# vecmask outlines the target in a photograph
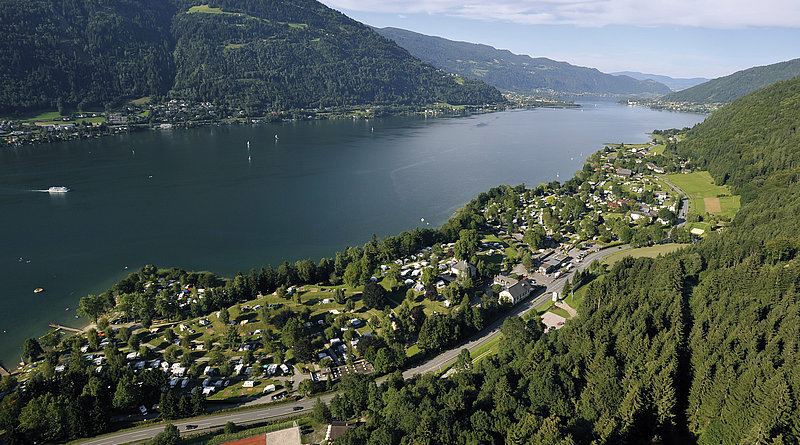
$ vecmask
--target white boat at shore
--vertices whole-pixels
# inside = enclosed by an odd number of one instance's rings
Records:
[[[66,193],[70,191],[70,189],[66,187],[62,186],[53,186],[46,190],[50,193]]]

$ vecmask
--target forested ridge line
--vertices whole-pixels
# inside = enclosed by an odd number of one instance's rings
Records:
[[[213,102],[218,105],[256,111],[372,104],[377,105],[420,105],[442,102],[453,104],[478,104],[503,102],[500,92],[482,82],[453,76],[426,65],[364,25],[313,0],[294,1],[272,0],[172,0],[166,1],[10,0],[0,12],[0,31],[5,38],[0,43],[0,78],[4,87],[0,93],[0,113],[10,114],[39,110],[85,110],[110,108],[128,100],[149,96],[157,102],[167,99]]]
[[[699,85],[663,96],[659,101],[666,102],[688,102],[700,104],[709,104],[713,103],[722,104],[728,103],[780,80],[788,80],[800,75],[800,59],[791,60],[764,66],[759,66],[739,71],[729,75],[707,81]]]

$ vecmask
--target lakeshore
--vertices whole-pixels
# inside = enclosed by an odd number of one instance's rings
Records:
[[[643,141],[654,128],[691,126],[703,116],[656,112],[602,103],[577,110],[539,109],[440,119],[408,118],[297,122],[244,126],[207,127],[175,131],[146,132],[2,151],[0,197],[4,209],[18,216],[7,222],[7,233],[37,233],[36,238],[4,237],[10,256],[2,261],[11,317],[0,315],[4,333],[0,357],[7,364],[18,363],[20,346],[26,337],[43,334],[50,321],[80,328],[73,311],[80,297],[107,289],[142,264],[174,265],[189,270],[212,270],[226,277],[265,264],[331,255],[346,245],[360,245],[374,233],[383,238],[416,227],[438,227],[474,196],[499,183],[539,183],[567,177],[580,168],[586,156],[609,140]],[[59,197],[26,192],[55,184],[67,185],[72,191]],[[47,289],[35,297],[37,306],[28,305],[33,288]],[[247,140],[251,142],[252,162],[248,162]],[[303,172],[292,169],[301,159]],[[17,262],[21,255],[32,262]]]
[[[466,204],[439,229],[416,229],[337,252],[334,259],[306,260],[223,279],[210,272],[198,273],[144,266],[101,294],[80,299],[81,314],[98,320],[96,328],[62,340],[58,330],[71,328],[56,324],[41,340],[27,339],[23,353],[31,362],[21,370],[20,383],[87,373],[117,380],[113,404],[106,407],[137,422],[198,416],[205,412],[244,405],[280,404],[291,396],[297,400],[357,381],[367,375],[406,370],[394,378],[405,378],[437,368],[442,377],[471,368],[473,362],[497,353],[498,325],[509,316],[540,317],[544,334],[562,328],[583,309],[580,288],[607,274],[598,260],[613,262],[632,245],[631,255],[651,257],[679,249],[694,239],[675,215],[683,201],[682,191],[660,181],[655,173],[686,171],[692,164],[673,155],[674,145],[660,149],[655,141],[648,144],[609,146],[589,156],[583,168],[563,184],[554,181],[531,189],[523,185],[494,187]],[[146,410],[156,399],[143,387],[141,394],[125,388],[125,378],[116,377],[125,367],[130,378],[148,382],[161,375],[171,390],[161,394],[157,415]],[[452,364],[455,345],[474,334],[473,338]],[[104,433],[110,425],[104,419],[90,430]],[[6,376],[4,386],[16,386],[17,380]],[[71,432],[70,439],[87,434]]]
[[[508,94],[506,103],[481,105],[455,105],[440,103],[423,106],[387,106],[375,105],[344,107],[327,107],[323,109],[297,109],[252,115],[244,110],[218,107],[213,104],[174,100],[161,104],[150,104],[150,98],[138,99],[113,112],[97,111],[79,111],[63,114],[57,111],[51,111],[24,117],[10,117],[0,118],[0,146],[17,147],[32,144],[51,143],[109,136],[147,130],[166,130],[225,125],[246,125],[318,120],[361,119],[371,119],[403,116],[452,117],[495,112],[513,109],[558,108],[581,108],[573,102]]]

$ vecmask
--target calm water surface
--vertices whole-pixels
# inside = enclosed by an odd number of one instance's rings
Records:
[[[16,365],[24,338],[44,333],[50,321],[81,327],[87,321],[74,318],[79,298],[88,293],[98,293],[144,264],[210,271],[227,276],[271,263],[331,255],[346,245],[364,244],[374,232],[379,238],[428,223],[437,228],[461,205],[497,184],[537,183],[570,178],[588,156],[606,142],[645,142],[652,129],[692,126],[706,117],[602,103],[585,105],[581,110],[536,109],[456,118],[396,118],[366,121],[327,121],[144,132],[99,139],[0,150],[0,340],[0,360],[7,365]],[[73,189],[65,195],[51,195],[40,190],[59,184]],[[46,290],[34,295],[37,286]]]

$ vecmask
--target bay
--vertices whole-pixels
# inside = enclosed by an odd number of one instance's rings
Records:
[[[417,227],[438,227],[466,202],[495,185],[568,180],[588,156],[607,142],[646,142],[652,129],[681,128],[701,122],[705,115],[665,112],[601,102],[583,104],[584,108],[520,110],[452,118],[401,117],[375,120],[312,121],[246,126],[222,126],[142,132],[90,140],[0,149],[0,361],[12,367],[18,362],[23,339],[45,333],[50,321],[81,328],[87,320],[74,318],[79,298],[89,293],[98,293],[145,264],[209,271],[228,276],[264,265],[332,255],[347,245],[362,245],[373,234],[382,237]],[[56,195],[41,191],[59,184],[71,188],[69,193]]]

